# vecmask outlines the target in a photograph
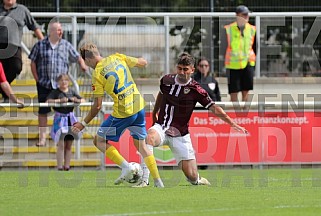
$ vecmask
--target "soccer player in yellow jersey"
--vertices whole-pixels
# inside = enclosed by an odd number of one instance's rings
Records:
[[[136,86],[130,72],[130,67],[144,67],[148,62],[142,58],[136,58],[117,53],[104,58],[100,54],[95,44],[91,43],[87,43],[80,48],[81,55],[87,65],[94,69],[92,80],[92,87],[95,99],[90,111],[80,124],[80,122],[75,123],[73,127],[73,132],[79,132],[97,115],[102,106],[104,91],[112,97],[114,102],[112,114],[102,123],[94,139],[94,145],[110,159],[122,168],[122,173],[118,179],[116,179],[115,184],[119,184],[123,182],[128,168],[128,163],[120,154],[115,147],[111,145],[108,141],[118,141],[125,129],[129,129],[134,140],[134,145],[142,156],[154,180],[155,187],[164,187],[162,180],[160,178],[156,162],[152,153],[148,148],[145,142],[147,134],[145,126],[145,114],[144,107],[145,103]]]

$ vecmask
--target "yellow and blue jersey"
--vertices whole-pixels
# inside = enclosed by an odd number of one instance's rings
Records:
[[[133,79],[129,68],[136,66],[138,62],[138,58],[131,57],[121,54],[116,53],[107,57],[103,59],[97,64],[94,72],[92,78],[92,86],[94,97],[101,97],[104,95],[104,91],[112,97],[114,102],[112,116],[119,118],[125,118],[133,115],[137,113],[144,108],[145,104],[144,100],[139,92]]]

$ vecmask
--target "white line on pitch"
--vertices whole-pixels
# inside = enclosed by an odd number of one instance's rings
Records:
[[[259,207],[253,207],[251,208],[225,208],[209,209],[205,209],[201,210],[197,209],[193,210],[188,210],[168,211],[164,211],[144,212],[133,212],[125,213],[113,214],[109,214],[99,215],[102,216],[128,216],[147,215],[152,215],[171,214],[175,214],[188,213],[199,212],[197,213],[204,212],[212,212],[219,211],[217,212],[228,211],[233,211],[248,210],[252,210],[263,209]],[[303,208],[310,208],[312,207],[317,208],[321,208],[321,204],[320,206],[312,206],[296,205],[290,206],[292,205],[279,205],[281,206],[276,206],[265,208],[268,209],[289,209],[294,208],[292,209]]]

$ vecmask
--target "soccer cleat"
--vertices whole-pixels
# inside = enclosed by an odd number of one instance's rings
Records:
[[[200,179],[198,181],[198,185],[212,185],[210,183],[206,178],[200,177]]]
[[[115,185],[118,185],[124,182],[125,180],[126,179],[122,176],[118,177],[114,182]]]
[[[122,169],[121,175],[114,181],[115,186],[116,185],[118,185],[124,182],[125,180],[125,176],[128,172],[128,169]]]
[[[138,188],[146,187],[150,184],[149,183],[145,181],[142,181],[136,185],[135,185],[131,187]]]
[[[161,179],[156,179],[158,180],[154,180],[154,187],[164,188],[164,185]]]

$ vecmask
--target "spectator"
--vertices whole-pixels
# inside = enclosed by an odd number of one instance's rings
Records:
[[[35,35],[39,40],[43,39],[43,35],[39,27],[39,26],[31,15],[29,10],[23,5],[16,3],[16,0],[3,0],[3,3],[0,7],[0,16],[2,17],[0,21],[0,61],[2,62],[6,77],[9,84],[21,73],[22,67],[22,60],[21,45],[23,30],[24,27],[27,26],[29,30],[34,31]],[[1,95],[2,94],[4,101],[8,101],[8,95],[5,94],[3,90],[0,90]]]
[[[221,101],[221,98],[219,86],[217,80],[211,75],[210,70],[210,66],[209,62],[206,58],[202,57],[197,61],[197,70],[193,77],[195,81],[197,81],[203,89],[205,89],[213,101]]]
[[[14,101],[13,102],[21,105],[20,107],[21,109],[24,105],[24,103],[15,96],[12,89],[10,85],[6,79],[6,78],[3,67],[1,61],[0,64],[0,85],[2,90],[3,90],[10,100]]]
[[[109,141],[118,142],[123,132],[128,129],[131,133],[135,147],[140,152],[143,157],[145,162],[153,177],[155,187],[164,187],[163,183],[160,177],[155,158],[151,151],[148,148],[145,142],[146,135],[145,120],[144,100],[139,92],[131,74],[130,69],[134,67],[146,67],[147,61],[143,58],[136,58],[117,53],[103,58],[100,54],[96,45],[91,43],[87,43],[79,49],[82,57],[88,66],[94,69],[92,80],[92,86],[94,98],[94,102],[89,112],[84,118],[82,122],[75,123],[72,128],[75,133],[81,131],[98,113],[102,106],[104,91],[113,98],[114,105],[112,114],[101,124],[94,139],[94,145],[112,161],[119,166],[122,170],[120,177],[113,182],[117,185],[125,181],[124,176],[128,173],[129,163]]]
[[[253,82],[254,70],[256,58],[255,52],[256,48],[256,27],[248,23],[249,19],[249,15],[250,11],[245,5],[241,5],[236,8],[236,21],[224,27],[225,29],[224,34],[222,37],[222,48],[225,53],[225,67],[227,71],[228,83],[228,90],[232,102],[238,101],[238,92],[242,92],[242,101],[248,101],[248,95],[250,90],[253,90]]]
[[[214,77],[214,75],[211,75],[210,70],[210,65],[208,59],[204,57],[201,57],[197,62],[197,70],[194,74],[193,76],[194,80],[198,82],[203,89],[205,89],[213,101],[221,101],[221,97],[220,92],[219,85],[217,81]],[[209,167],[206,165],[202,165],[197,167],[200,169],[206,169]],[[203,107],[199,108],[198,107],[195,109],[204,109]]]
[[[236,130],[247,134],[247,130],[237,124],[226,114],[222,108],[216,105],[214,101],[212,101],[208,94],[196,81],[191,79],[191,76],[195,69],[194,67],[195,61],[193,57],[187,53],[183,53],[178,57],[176,68],[176,74],[171,74],[163,76],[160,81],[160,90],[157,96],[152,116],[154,125],[148,130],[148,134],[146,139],[147,143],[153,146],[168,145],[172,151],[177,162],[189,182],[194,185],[210,185],[210,182],[206,179],[199,176],[195,155],[189,132],[189,122],[195,106],[197,102],[198,102]],[[149,178],[144,173],[142,181],[138,186],[145,187],[148,185],[145,181]]]
[[[57,77],[61,74],[67,74],[69,70],[69,63],[78,61],[83,71],[87,70],[87,67],[77,51],[75,49],[68,41],[62,39],[63,32],[60,22],[54,21],[49,23],[48,30],[48,36],[44,40],[40,41],[34,45],[29,56],[31,60],[31,67],[32,73],[37,84],[38,100],[40,102],[45,102],[48,96],[52,90],[57,88],[57,82],[56,84]],[[45,146],[46,136],[47,118],[47,114],[51,111],[51,107],[39,107],[38,115],[39,129],[39,142],[35,145],[40,146]]]
[[[53,108],[55,110],[54,121],[51,131],[51,136],[57,146],[57,151],[56,155],[57,159],[57,167],[60,171],[64,170],[68,171],[70,168],[70,164],[72,153],[71,149],[74,138],[74,136],[69,129],[74,123],[78,121],[76,117],[73,112],[74,107],[62,107],[58,106]],[[58,88],[53,90],[47,97],[47,103],[61,103],[72,102],[77,103],[86,102],[77,93],[69,88],[69,76],[66,74],[61,74],[57,79],[58,84]]]

